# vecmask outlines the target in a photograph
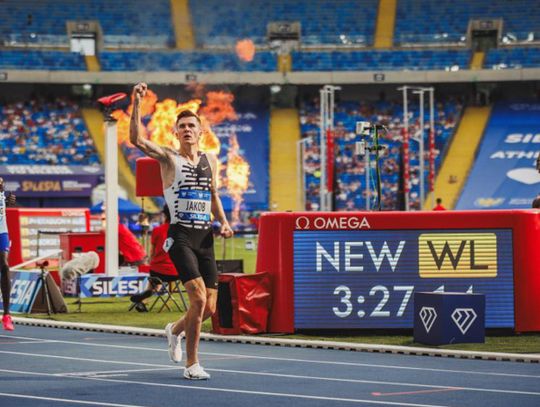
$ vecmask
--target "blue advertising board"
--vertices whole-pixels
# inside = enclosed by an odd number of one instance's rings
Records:
[[[34,303],[36,295],[41,287],[42,281],[40,278],[40,271],[22,271],[12,270],[10,273],[11,286],[10,307],[10,312],[15,313],[29,313]],[[0,304],[4,305],[0,298]]]
[[[81,298],[94,297],[105,297],[128,296],[142,292],[146,287],[148,276],[147,274],[134,274],[115,276],[115,277],[96,274],[87,274],[80,277],[79,285]]]
[[[475,229],[471,230],[398,230],[316,231],[302,230],[294,232],[294,325],[296,329],[409,328],[413,328],[413,293],[418,292],[464,292],[484,294],[486,299],[486,327],[514,327],[514,307],[512,230],[507,229]]]
[[[497,103],[493,109],[482,140],[477,157],[462,193],[456,205],[456,209],[507,209],[530,208],[532,201],[540,191],[540,175],[535,168],[535,161],[540,151],[540,103]]]
[[[4,177],[6,190],[13,192],[19,197],[23,198],[40,197],[87,197],[91,195],[93,189],[98,183],[102,182],[103,173],[103,169],[98,166],[38,165],[0,165],[0,175]]]
[[[249,163],[250,171],[248,188],[243,196],[244,206],[247,210],[262,210],[268,208],[269,168],[269,112],[267,108],[254,109],[241,107],[237,109],[238,121],[225,121],[212,127],[222,145],[219,159],[223,163],[227,163],[228,153],[230,149],[230,138],[233,134],[237,136],[241,156]],[[220,191],[225,211],[229,211],[232,205],[231,199],[224,187]]]

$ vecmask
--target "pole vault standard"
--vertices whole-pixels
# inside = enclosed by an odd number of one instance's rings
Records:
[[[409,146],[409,142],[411,138],[419,143],[419,156],[420,172],[419,176],[420,190],[420,209],[423,205],[425,200],[425,184],[424,179],[425,165],[424,142],[424,104],[425,100],[424,96],[427,91],[429,94],[430,127],[429,140],[429,191],[432,192],[432,202],[434,206],[434,177],[435,171],[434,164],[435,146],[434,139],[435,135],[434,120],[434,87],[418,87],[404,86],[397,89],[403,92],[403,163],[404,199],[406,212],[410,210],[410,172],[409,155],[410,151]],[[419,114],[420,130],[418,138],[411,137],[409,131],[409,116],[408,91],[412,91],[413,94],[419,95]]]
[[[334,152],[334,117],[335,91],[341,89],[340,87],[331,85],[325,85],[320,91],[320,168],[321,172],[320,183],[320,211],[331,211],[333,208],[333,182],[334,172],[333,168]]]
[[[306,144],[313,140],[311,137],[309,138],[304,138],[297,141],[297,167],[298,189],[298,210],[302,211],[306,210],[306,196],[307,186],[305,180],[306,172],[304,166],[305,161],[306,157]]]

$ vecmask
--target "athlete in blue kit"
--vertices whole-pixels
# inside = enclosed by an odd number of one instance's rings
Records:
[[[9,194],[7,197],[4,188],[4,183],[3,178],[0,177],[0,286],[2,294],[3,308],[3,313],[2,322],[4,330],[13,331],[14,327],[10,312],[10,306],[11,284],[9,272],[8,257],[10,242],[8,232],[6,216],[6,207],[15,205],[16,198],[14,194]]]
[[[165,329],[169,346],[169,355],[174,362],[178,363],[182,360],[181,334],[185,332],[187,357],[184,373],[185,379],[198,380],[210,379],[210,375],[200,366],[198,358],[198,348],[202,323],[216,311],[218,275],[213,246],[213,237],[211,223],[211,214],[221,225],[220,234],[226,238],[232,237],[233,232],[226,218],[217,189],[217,157],[213,154],[200,152],[198,143],[202,132],[200,118],[188,109],[178,114],[173,130],[180,143],[180,148],[177,152],[171,148],[158,145],[147,139],[142,131],[140,112],[141,99],[146,95],[147,87],[146,83],[139,83],[133,88],[134,104],[130,127],[130,142],[148,156],[157,160],[160,166],[164,196],[170,211],[171,219],[168,236],[163,248],[168,253],[188,294],[190,306],[184,317],[173,323],[168,324]]]

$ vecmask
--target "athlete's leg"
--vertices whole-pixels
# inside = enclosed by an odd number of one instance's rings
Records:
[[[175,327],[182,328],[183,325],[186,341],[186,355],[187,353],[186,366],[188,367],[198,362],[198,348],[200,337],[200,335],[207,298],[207,291],[202,278],[198,276],[198,278],[186,282],[185,286],[188,296],[190,304],[184,318],[181,319]],[[176,328],[172,331],[176,333]]]
[[[197,354],[201,328],[203,320],[203,316],[206,305],[207,292],[204,281],[199,271],[199,261],[194,251],[186,242],[179,239],[169,250],[169,255],[179,274],[188,295],[189,305],[187,312],[173,324],[170,330],[175,336],[179,336],[183,332],[185,333],[187,358],[186,363],[188,367],[198,362],[198,358]]]
[[[216,289],[207,288],[206,306],[205,307],[203,317],[203,321],[204,321],[213,315],[216,311],[217,297],[218,290]]]
[[[208,248],[197,251],[197,255],[199,262],[199,269],[207,290],[206,305],[203,316],[203,321],[212,316],[216,310],[218,287],[218,272],[214,254],[213,247]]]
[[[198,260],[195,254],[191,248],[184,244],[179,244],[175,243],[171,248],[169,252],[169,256],[177,270],[180,278],[188,294],[189,302],[188,311],[181,317],[173,323],[172,329],[172,333],[177,336],[184,332],[186,326],[185,321],[192,304],[187,285],[190,281],[198,278],[202,280],[198,267]]]
[[[3,308],[4,315],[9,314],[10,305],[11,283],[9,273],[9,267],[7,261],[7,252],[0,251],[0,287],[2,292]]]

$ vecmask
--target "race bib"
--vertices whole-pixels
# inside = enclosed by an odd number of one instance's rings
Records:
[[[177,209],[180,219],[185,220],[193,220],[210,221],[211,207],[211,194],[209,191],[187,190],[180,190],[178,194],[178,209]]]

